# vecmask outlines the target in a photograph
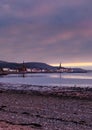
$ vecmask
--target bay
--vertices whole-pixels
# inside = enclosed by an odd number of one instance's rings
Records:
[[[25,74],[25,77],[22,76],[22,74],[12,74],[1,76],[0,77],[0,82],[3,83],[19,84],[25,84],[34,85],[49,86],[62,86],[60,87],[65,86],[69,87],[73,86],[78,87],[76,86],[81,87],[92,87],[92,73],[32,73],[28,74]]]

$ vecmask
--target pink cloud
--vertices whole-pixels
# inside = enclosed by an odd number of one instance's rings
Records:
[[[88,18],[90,19],[86,19],[79,22],[81,23],[78,23],[79,28],[80,27],[87,28],[92,28],[92,18]]]

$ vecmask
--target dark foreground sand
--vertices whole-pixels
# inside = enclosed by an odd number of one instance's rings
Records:
[[[0,130],[92,130],[92,91],[90,90],[82,90],[78,89],[76,90],[72,88],[73,89],[60,90],[56,90],[56,88],[55,87],[55,91],[51,92],[45,91],[47,92],[30,91],[30,92],[14,90],[0,90]]]

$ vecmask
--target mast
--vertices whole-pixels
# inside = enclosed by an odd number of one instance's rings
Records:
[[[25,77],[26,67],[24,63],[24,60],[23,62],[22,69],[23,77]]]
[[[61,69],[61,63],[60,61],[59,69]]]

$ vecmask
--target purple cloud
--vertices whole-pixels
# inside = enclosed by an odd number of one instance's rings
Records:
[[[32,61],[39,61],[51,63],[56,63],[60,61],[62,58],[63,62],[92,62],[90,57],[92,54],[92,44],[91,46],[92,38],[92,7],[91,9],[92,1],[90,0],[76,0],[78,1],[72,0],[68,1],[68,0],[35,0],[12,0],[8,0],[6,3],[6,0],[1,0],[0,3],[0,59],[4,60],[8,60],[20,62],[21,60]],[[90,56],[89,54],[90,51]]]

